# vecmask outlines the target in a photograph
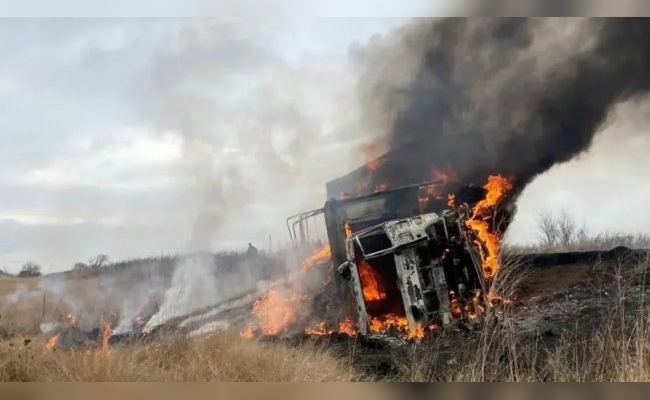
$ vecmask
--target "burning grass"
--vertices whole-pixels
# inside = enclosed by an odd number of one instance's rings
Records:
[[[76,324],[60,301],[53,297],[24,299],[1,307],[0,331],[13,334],[0,337],[0,381],[338,381],[361,380],[438,381],[642,381],[650,379],[650,318],[643,296],[631,302],[630,297],[640,291],[645,293],[646,276],[650,263],[645,261],[624,269],[605,271],[602,265],[589,266],[588,270],[600,280],[609,277],[608,308],[599,311],[604,323],[597,325],[576,324],[549,342],[542,332],[536,336],[522,336],[515,321],[520,283],[527,278],[525,265],[505,264],[496,269],[489,292],[502,294],[517,304],[502,303],[499,309],[488,309],[479,331],[467,334],[451,331],[438,330],[424,340],[406,345],[406,354],[386,353],[393,368],[390,372],[372,370],[358,360],[360,351],[354,338],[349,341],[352,345],[332,346],[327,336],[340,331],[354,337],[356,333],[353,321],[347,318],[334,327],[318,322],[305,327],[305,333],[323,340],[307,340],[300,343],[280,340],[272,343],[256,340],[252,329],[241,332],[224,332],[196,338],[162,336],[152,342],[112,346],[105,340],[97,340],[93,348],[59,349],[53,336],[39,334],[39,324],[55,313],[62,323]],[[275,333],[291,320],[300,298],[285,298],[270,290],[256,305],[267,334]],[[36,286],[39,279],[2,277],[0,281],[3,298],[15,292],[18,285]],[[555,289],[543,287],[554,279],[549,277],[532,285],[528,283],[527,290],[552,300]],[[83,285],[91,281],[77,279],[67,288],[84,294]],[[555,267],[556,280],[565,280],[570,266]],[[109,323],[100,325],[100,338],[108,338],[111,328]],[[386,324],[398,330],[405,330],[400,320],[386,320]],[[321,261],[326,251],[316,249],[313,260]],[[576,281],[585,281],[586,286],[596,284],[581,275]],[[413,332],[416,338],[423,332]]]
[[[619,280],[612,280],[609,308],[603,310],[603,324],[595,327],[575,324],[550,345],[544,336],[522,337],[514,322],[513,308],[506,308],[496,325],[494,312],[489,312],[479,332],[464,336],[454,332],[441,332],[428,341],[406,346],[407,354],[398,355],[392,360],[397,369],[388,375],[367,372],[353,356],[360,350],[354,347],[334,349],[308,341],[298,345],[281,342],[272,343],[240,338],[238,333],[225,332],[197,338],[162,337],[155,342],[113,346],[104,349],[99,342],[94,349],[47,349],[47,336],[39,336],[29,340],[18,337],[0,342],[0,381],[339,381],[370,380],[415,381],[645,381],[650,379],[650,316],[643,301],[629,302],[630,295],[644,285],[650,262],[642,262],[624,270],[616,265],[596,271],[597,275],[620,276]],[[514,296],[525,265],[502,265],[493,282],[498,292]],[[321,325],[313,325],[314,335],[327,334],[328,328]],[[449,340],[457,345],[450,349]]]

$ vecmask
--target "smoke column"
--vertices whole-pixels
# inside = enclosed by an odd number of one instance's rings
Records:
[[[360,81],[360,95],[367,119],[383,130],[391,151],[410,144],[410,157],[428,159],[435,165],[435,155],[445,152],[436,146],[447,135],[477,132],[484,138],[487,154],[476,154],[475,148],[469,148],[459,157],[454,157],[453,167],[465,171],[462,178],[470,183],[481,184],[488,174],[498,172],[514,176],[516,180],[511,200],[515,200],[527,184],[554,165],[567,161],[589,148],[593,138],[613,107],[620,102],[643,95],[650,89],[650,41],[650,22],[642,18],[636,19],[457,18],[442,19],[420,19],[387,37],[353,53],[358,66],[365,72]],[[395,171],[405,164],[389,155],[384,174],[388,176],[405,176],[413,171]],[[489,163],[474,162],[487,156]]]

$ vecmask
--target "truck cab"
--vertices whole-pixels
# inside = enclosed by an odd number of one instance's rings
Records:
[[[478,254],[464,224],[470,205],[466,203],[452,209],[446,203],[430,204],[429,211],[421,212],[422,203],[417,196],[426,185],[416,185],[354,199],[328,202],[324,210],[332,256],[332,262],[344,287],[339,292],[347,295],[354,307],[360,334],[379,333],[386,326],[381,322],[387,318],[402,321],[401,326],[412,332],[427,327],[447,325],[459,319],[470,320],[474,317],[485,286]]]

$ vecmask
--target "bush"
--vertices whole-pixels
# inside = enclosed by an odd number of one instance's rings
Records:
[[[557,217],[547,213],[540,213],[538,219],[538,227],[541,238],[542,245],[549,246],[559,246],[566,247],[586,239],[586,231],[585,227],[579,227],[577,223],[569,216],[565,210],[562,210]]]
[[[31,262],[28,262],[24,264],[23,265],[19,273],[18,272],[18,277],[31,277],[40,276],[41,274],[41,267],[35,263]]]

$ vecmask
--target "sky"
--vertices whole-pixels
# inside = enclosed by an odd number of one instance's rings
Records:
[[[283,221],[289,214],[320,206],[312,201],[323,198],[324,184],[329,175],[288,169],[302,161],[285,154],[282,161],[268,147],[280,148],[279,152],[297,152],[309,135],[342,135],[336,115],[343,111],[328,107],[334,96],[348,97],[353,86],[343,78],[348,48],[354,42],[362,43],[403,21],[386,19],[205,20],[203,19],[5,19],[0,24],[0,139],[6,144],[0,148],[0,265],[14,271],[29,259],[42,265],[45,271],[66,269],[99,253],[107,253],[114,259],[174,253],[206,247],[231,249],[243,247],[250,241],[266,243],[269,234],[277,234],[276,241],[289,240]],[[223,228],[222,214],[240,213],[241,221],[256,220],[264,233],[252,234],[244,222]],[[281,192],[270,201],[288,204],[274,215],[274,204],[258,199],[246,207],[241,196],[257,196],[281,187]],[[256,182],[256,174],[277,167],[277,182]],[[294,201],[296,185],[302,185],[307,197]],[[334,140],[323,139],[332,151],[339,151]],[[211,193],[211,186],[223,187],[223,193]],[[213,203],[220,203],[221,209],[209,210]],[[245,175],[234,178],[232,169]],[[347,171],[343,164],[334,174]],[[234,197],[221,201],[213,196]]]
[[[289,241],[284,219],[291,214],[323,206],[326,182],[359,165],[358,148],[368,139],[360,129],[355,101],[355,79],[347,60],[353,44],[366,44],[375,34],[385,34],[407,20],[403,18],[324,18],[292,17],[252,19],[114,18],[93,19],[5,19],[0,22],[0,141],[0,266],[16,272],[26,260],[42,265],[44,273],[65,270],[102,252],[115,260],[199,250],[244,249],[250,241],[265,249],[270,236],[276,245]],[[642,209],[650,193],[648,163],[645,159],[647,107],[635,105],[622,109],[620,119],[627,122],[604,129],[588,153],[539,177],[524,193],[508,240],[528,242],[536,240],[535,219],[540,210],[564,208],[595,232],[610,230],[649,233]],[[185,4],[167,0],[160,2],[161,17],[194,13]],[[7,14],[31,13],[19,3],[0,2],[0,10]],[[70,9],[88,16],[97,10],[79,11],[87,2],[69,1]],[[127,2],[116,2],[117,15],[135,12]],[[376,7],[375,12],[399,15],[400,9]],[[38,11],[49,16],[61,11],[44,8]],[[334,8],[315,9],[314,14],[326,14]]]

